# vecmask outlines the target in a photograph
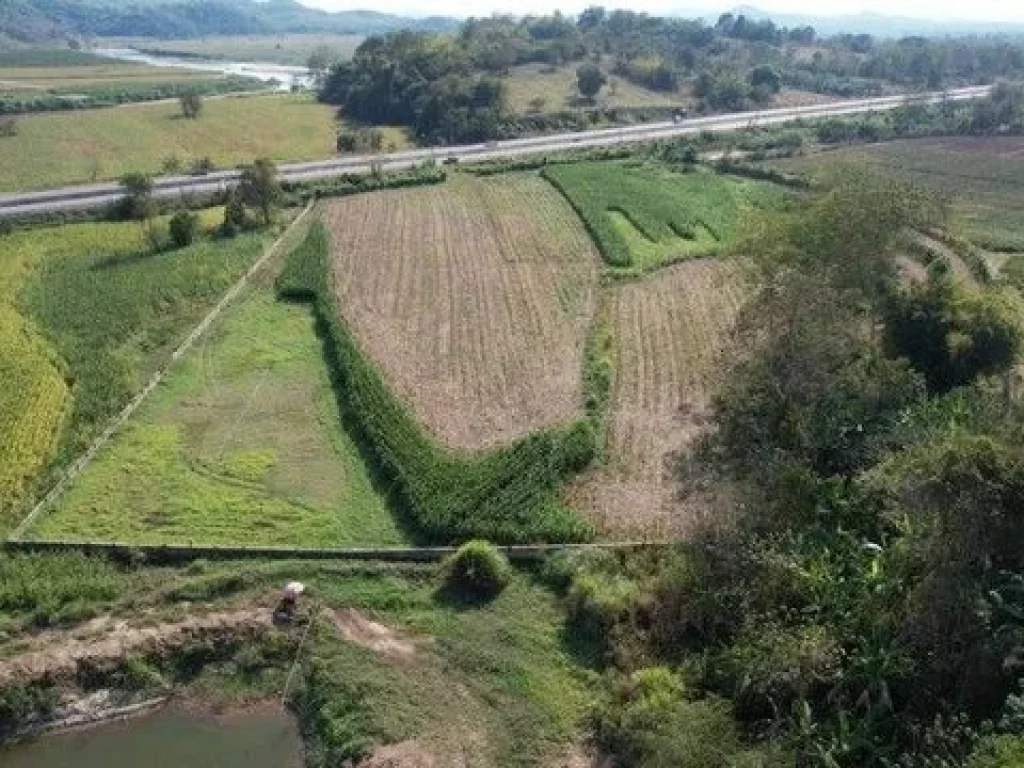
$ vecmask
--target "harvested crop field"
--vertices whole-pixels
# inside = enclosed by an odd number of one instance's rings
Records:
[[[523,175],[493,179],[458,177],[442,186],[388,191],[333,202],[324,215],[333,232],[334,284],[343,316],[368,354],[382,370],[395,393],[411,404],[418,419],[449,448],[471,452],[507,442],[540,429],[567,424],[580,412],[582,355],[599,277],[600,259],[578,219],[557,191],[537,176]]]
[[[569,492],[571,503],[595,522],[606,536],[659,538],[686,534],[700,517],[695,504],[679,503],[674,460],[692,447],[704,428],[711,399],[716,389],[719,360],[744,296],[739,266],[708,260],[697,260],[670,267],[643,281],[618,287],[612,301],[612,318],[617,364],[609,424],[607,464],[585,475]]]

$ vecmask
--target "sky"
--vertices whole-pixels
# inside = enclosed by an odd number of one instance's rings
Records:
[[[926,19],[1024,22],[1024,3],[1020,0],[916,0],[830,0],[826,3],[816,0],[726,0],[722,2],[694,0],[625,0],[598,2],[590,0],[456,0],[320,0],[299,0],[307,5],[332,10],[370,9],[380,11],[419,16],[435,15],[480,16],[496,11],[520,14],[549,12],[555,8],[574,13],[589,5],[602,4],[610,8],[626,8],[654,13],[684,15],[688,11],[702,16],[717,9],[728,10],[739,5],[750,5],[769,12],[786,13],[803,13],[816,16],[853,14],[867,12]]]

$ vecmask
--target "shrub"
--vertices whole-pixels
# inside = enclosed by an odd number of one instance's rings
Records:
[[[15,137],[18,132],[18,126],[17,121],[12,117],[0,119],[0,138],[6,138]]]
[[[169,225],[169,230],[172,244],[177,248],[187,247],[195,241],[199,234],[200,220],[198,215],[189,211],[180,211],[171,218]]]
[[[482,597],[493,597],[502,591],[510,578],[511,570],[507,557],[491,543],[481,540],[472,540],[460,546],[457,552],[446,561],[444,568],[448,586]]]
[[[203,98],[198,92],[192,91],[181,95],[179,100],[183,116],[188,119],[197,119],[201,113],[203,108]]]

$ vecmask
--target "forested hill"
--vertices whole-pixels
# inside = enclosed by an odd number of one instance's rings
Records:
[[[351,11],[332,13],[308,8],[292,0],[271,0],[265,3],[249,0],[149,0],[3,0],[0,4],[0,36],[27,42],[39,42],[67,36],[136,36],[182,38],[220,34],[274,34],[310,32],[352,34],[377,34],[403,29],[427,31],[446,31],[457,26],[456,20],[439,17],[415,19],[368,11]]]

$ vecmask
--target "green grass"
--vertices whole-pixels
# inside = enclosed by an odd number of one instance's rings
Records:
[[[751,206],[771,205],[780,193],[768,184],[732,179],[707,173],[682,174],[654,166],[638,167],[612,163],[582,163],[548,168],[543,173],[568,198],[587,226],[608,263],[615,267],[631,267],[646,271],[682,259],[711,255],[734,240],[742,214]]]
[[[143,250],[143,233],[137,223],[90,223],[21,231],[0,239],[0,422],[5,438],[0,445],[0,531],[7,529],[39,484],[49,463],[55,468],[66,466],[130,398],[190,328],[260,252],[260,237],[249,236],[232,241],[206,241],[181,251],[153,254]],[[203,216],[207,224],[220,213],[214,208]]]
[[[373,484],[356,446],[344,429],[309,308],[276,301],[269,286],[255,287],[179,365],[136,416],[77,481],[58,506],[29,533],[37,537],[152,543],[323,546],[399,545],[406,541]]]
[[[305,242],[291,254],[278,283],[282,296],[313,303],[328,340],[328,362],[337,376],[344,403],[351,411],[381,473],[393,481],[408,518],[423,536],[436,541],[455,541],[478,537],[508,543],[581,540],[592,536],[592,528],[559,500],[558,489],[567,477],[580,469],[581,458],[588,460],[594,449],[594,434],[583,422],[568,430],[538,433],[482,455],[468,456],[450,453],[428,436],[407,405],[392,394],[381,374],[361,351],[349,330],[343,325],[337,301],[329,285],[329,235],[321,223],[313,226]]]
[[[576,107],[577,87],[576,65],[559,68],[552,70],[541,64],[530,64],[513,68],[504,80],[508,91],[509,107],[520,114],[529,111],[533,99],[540,98],[544,100],[542,111],[555,112]],[[594,106],[611,108],[682,107],[689,106],[692,100],[678,93],[662,93],[649,90],[613,75],[597,97]]]
[[[313,749],[337,757],[356,754],[379,744],[414,739],[441,761],[465,755],[473,766],[554,766],[568,744],[578,740],[592,694],[586,669],[564,644],[562,612],[553,596],[518,572],[500,596],[488,603],[462,603],[439,592],[436,578],[411,579],[392,576],[314,582],[317,599],[332,606],[355,606],[385,625],[403,627],[424,650],[407,662],[388,662],[373,652],[347,643],[326,620],[319,622],[306,672],[306,688],[298,703],[320,725]]]
[[[181,54],[227,60],[266,62],[305,67],[312,52],[324,46],[341,60],[349,60],[365,37],[357,35],[325,34],[306,34],[260,35],[238,35],[216,36],[186,40],[168,40],[144,38],[127,38],[101,42],[104,46],[108,43],[168,54]]]
[[[175,156],[186,169],[197,158],[208,157],[219,167],[233,167],[265,156],[278,161],[301,161],[333,156],[338,126],[333,108],[314,102],[310,96],[284,95],[262,95],[208,99],[198,120],[182,119],[177,103],[142,104],[103,109],[19,116],[16,137],[0,138],[0,191],[43,188],[99,179],[115,179],[129,172],[160,173],[165,159]]]
[[[784,170],[802,172],[825,177],[837,166],[850,165],[876,169],[938,191],[952,199],[953,230],[982,248],[1000,251],[1024,252],[1024,146],[1024,140],[1012,137],[993,138],[958,138],[899,141],[865,147],[854,147],[805,157],[774,161],[773,165]]]

